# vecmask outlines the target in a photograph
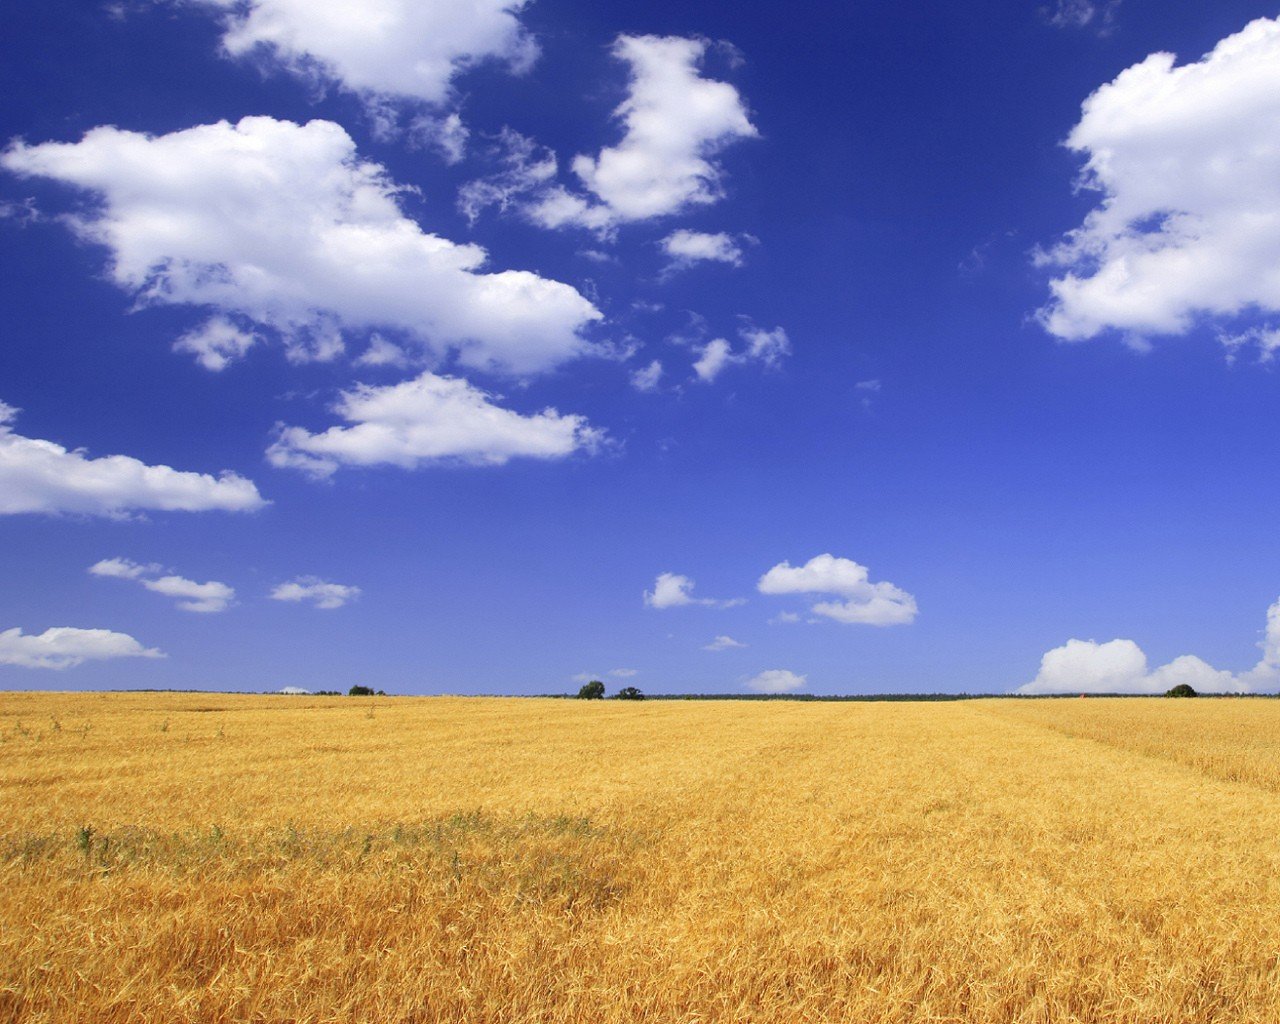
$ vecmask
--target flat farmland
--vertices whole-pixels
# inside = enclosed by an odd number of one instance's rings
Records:
[[[0,695],[0,1020],[30,1022],[670,1022],[1117,1022],[1182,1024],[1280,1021],[1280,700],[998,700],[955,703],[603,702],[520,699],[246,697],[214,694],[5,694]]]

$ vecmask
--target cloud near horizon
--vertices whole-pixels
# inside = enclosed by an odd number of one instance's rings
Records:
[[[1118,639],[1104,643],[1074,639],[1044,654],[1037,677],[1014,692],[1021,694],[1105,693],[1162,694],[1177,685],[1187,684],[1200,693],[1249,693],[1264,687],[1280,686],[1280,603],[1279,599],[1269,607],[1261,658],[1253,668],[1239,674],[1216,669],[1195,655],[1183,655],[1153,670],[1149,669],[1146,655],[1134,640]]]
[[[807,676],[797,674],[789,670],[777,669],[763,671],[745,682],[747,688],[759,693],[778,694],[793,692],[805,686],[807,681]]]
[[[810,606],[811,613],[843,623],[879,626],[905,625],[913,622],[918,612],[916,600],[912,595],[888,582],[869,582],[869,569],[851,560],[828,554],[817,555],[802,566],[793,566],[785,561],[773,567],[760,578],[757,585],[759,592],[770,595],[827,594],[844,599],[840,601],[822,601]]]
[[[103,629],[83,629],[71,627],[53,627],[40,634],[24,634],[21,627],[0,631],[0,664],[29,668],[60,670],[76,667],[86,661],[125,658],[163,658],[167,656],[155,648],[146,648],[130,635]]]

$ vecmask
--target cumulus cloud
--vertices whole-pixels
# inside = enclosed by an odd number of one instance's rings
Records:
[[[220,476],[175,470],[167,466],[151,466],[129,456],[118,455],[90,458],[83,449],[69,450],[53,442],[25,437],[13,432],[11,425],[19,410],[0,402],[0,514],[39,513],[71,513],[119,518],[140,511],[253,511],[267,504],[251,481],[225,470]]]
[[[218,613],[226,610],[234,600],[235,590],[227,584],[215,581],[201,583],[172,574],[164,574],[158,565],[142,565],[123,558],[112,558],[100,561],[89,568],[88,572],[96,576],[134,580],[141,583],[148,590],[178,600],[178,607],[182,610],[199,613]]]
[[[412,469],[424,464],[447,462],[477,465],[501,465],[516,457],[560,459],[580,450],[595,450],[605,437],[578,415],[563,415],[550,408],[527,417],[494,404],[489,394],[462,380],[425,372],[416,378],[384,387],[361,385],[342,394],[334,410],[352,425],[331,427],[318,434],[297,426],[281,426],[277,441],[268,449],[267,458],[274,466],[300,469],[316,477],[328,477],[340,466],[392,465]]]
[[[715,338],[706,343],[702,348],[699,357],[692,366],[698,380],[709,383],[715,380],[726,367],[743,359],[733,353],[730,343],[722,338]]]
[[[747,680],[745,684],[748,688],[756,692],[770,694],[779,694],[792,692],[801,688],[806,684],[807,676],[797,674],[788,670],[778,669],[764,671]]]
[[[614,43],[613,54],[630,65],[629,95],[614,113],[623,128],[623,138],[616,146],[603,149],[597,156],[577,155],[571,169],[590,195],[586,197],[556,186],[542,190],[525,208],[526,215],[547,228],[574,225],[605,232],[616,224],[660,217],[718,201],[723,195],[723,171],[714,157],[733,141],[757,136],[739,93],[732,85],[703,77],[699,69],[708,44],[701,39],[623,35]]]
[[[437,105],[449,101],[454,77],[484,61],[500,62],[518,72],[528,68],[537,55],[537,46],[517,17],[528,0],[363,0],[357,5],[339,0],[189,0],[193,3],[225,13],[224,49],[234,57],[263,52],[291,72],[313,81],[329,81],[375,102],[391,98],[406,98]]]
[[[639,670],[628,668],[617,668],[609,671],[608,675],[615,678],[633,678],[639,674]]]
[[[360,587],[329,582],[314,576],[300,576],[291,581],[277,585],[271,592],[270,597],[275,600],[294,603],[305,602],[311,603],[316,608],[330,610],[340,608],[361,595]]]
[[[233,362],[239,360],[260,339],[254,332],[245,330],[225,316],[214,316],[202,325],[182,335],[173,345],[174,351],[192,354],[202,367],[212,372],[220,372]]]
[[[867,568],[851,560],[822,553],[801,566],[792,566],[786,561],[773,567],[760,578],[757,586],[760,593],[775,595],[800,594],[824,594],[842,598],[838,601],[822,601],[811,606],[812,613],[843,623],[882,626],[909,624],[914,621],[918,610],[915,597],[889,582],[870,582]]]
[[[718,635],[709,643],[704,645],[703,649],[709,651],[717,652],[737,648],[744,648],[748,646],[747,644],[740,642],[729,636],[725,635]]]
[[[661,245],[664,253],[669,259],[668,270],[687,268],[702,262],[718,262],[740,267],[743,261],[744,254],[739,242],[727,233],[703,233],[679,228],[661,240]]]
[[[146,648],[130,635],[103,629],[84,629],[68,627],[53,627],[38,635],[24,634],[20,627],[0,631],[0,665],[59,670],[75,667],[89,660],[106,660],[131,657],[160,658],[166,656],[156,648]]]
[[[740,329],[739,334],[742,345],[737,351],[725,338],[715,338],[702,345],[693,367],[696,379],[705,383],[711,383],[729,366],[757,362],[770,369],[778,369],[782,360],[791,350],[789,338],[781,326],[769,331],[749,324]]]
[[[696,598],[691,595],[696,582],[687,576],[663,571],[657,576],[653,590],[644,592],[644,603],[648,608],[661,609],[692,605],[700,605],[724,608],[734,607],[744,603],[744,599],[721,600],[706,598]]]
[[[1183,334],[1205,317],[1230,319],[1246,312],[1280,313],[1280,142],[1280,19],[1261,19],[1225,39],[1198,62],[1177,66],[1173,53],[1154,53],[1088,97],[1065,145],[1086,158],[1079,185],[1102,195],[1099,205],[1060,244],[1037,256],[1040,264],[1062,268],[1063,274],[1051,282],[1052,299],[1038,314],[1047,330],[1063,340],[1086,339],[1113,328],[1140,342],[1154,336]]]
[[[53,179],[95,194],[101,203],[64,220],[79,237],[110,250],[109,277],[140,304],[196,305],[276,331],[295,360],[334,358],[343,351],[345,335],[384,329],[417,343],[439,359],[453,353],[463,365],[516,373],[541,371],[589,350],[582,332],[602,314],[573,287],[524,271],[485,271],[486,250],[428,233],[401,211],[399,188],[380,165],[360,160],[352,140],[338,124],[318,120],[302,125],[266,117],[248,117],[235,124],[221,122],[154,137],[110,127],[94,128],[78,143],[11,144],[0,161],[11,173]],[[215,364],[246,347],[222,331],[211,340],[207,329],[179,344]]]
[[[1265,637],[1261,643],[1262,657],[1253,668],[1238,674],[1216,669],[1195,655],[1183,655],[1153,670],[1149,669],[1147,657],[1137,643],[1127,639],[1118,639],[1103,643],[1074,639],[1044,654],[1037,677],[1014,692],[1028,695],[1063,693],[1118,693],[1161,694],[1179,684],[1187,684],[1198,692],[1246,692],[1280,685],[1280,599],[1268,609]]]
[[[662,364],[659,360],[655,359],[646,366],[633,371],[630,377],[632,387],[641,392],[651,392],[657,389],[663,370]]]

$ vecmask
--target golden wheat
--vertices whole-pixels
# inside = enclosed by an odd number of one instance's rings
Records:
[[[476,699],[324,699],[182,695],[1,694],[0,708],[0,1020],[31,1022],[627,1022],[991,1022],[1276,1023],[1280,1009],[1280,702],[1109,700],[931,704],[641,703]]]

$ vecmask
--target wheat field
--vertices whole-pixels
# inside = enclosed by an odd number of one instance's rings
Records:
[[[1182,1024],[1280,1021],[1280,700],[1081,700],[874,704],[257,697],[204,694],[46,694],[0,693],[0,1020],[30,1022],[588,1022],[1117,1022]]]

